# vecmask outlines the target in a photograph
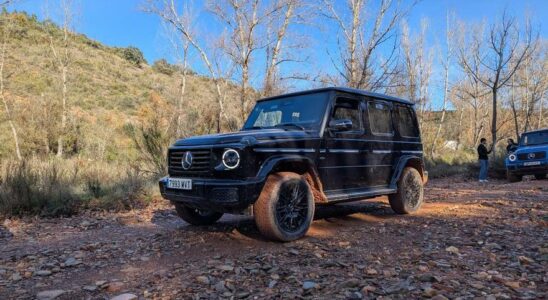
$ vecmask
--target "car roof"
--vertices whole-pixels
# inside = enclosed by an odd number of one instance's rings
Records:
[[[343,87],[327,87],[325,88],[321,88],[302,91],[284,94],[279,95],[265,98],[257,100],[258,102],[261,101],[270,100],[285,97],[304,95],[314,93],[335,91],[366,96],[368,97],[372,97],[384,100],[402,103],[408,105],[414,105],[412,102],[399,98],[378,93],[371,92],[363,90],[353,88]]]
[[[548,131],[548,128],[543,128],[545,129],[540,129],[532,131],[525,132],[522,134],[536,133]]]

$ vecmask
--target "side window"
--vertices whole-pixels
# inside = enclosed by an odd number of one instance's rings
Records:
[[[380,102],[370,101],[368,104],[368,110],[369,120],[371,131],[374,135],[393,135],[393,125],[392,120],[391,109],[389,105],[385,103]]]
[[[415,116],[411,108],[405,106],[397,105],[395,108],[395,114],[397,119],[396,124],[397,129],[400,135],[404,137],[419,137],[419,131],[416,123]]]
[[[332,118],[332,120],[338,120],[347,119],[352,121],[352,129],[347,131],[361,131],[362,129],[360,114],[360,101],[352,99],[340,98],[337,99]]]

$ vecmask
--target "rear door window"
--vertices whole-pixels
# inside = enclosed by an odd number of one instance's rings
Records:
[[[381,135],[390,136],[394,134],[392,119],[391,107],[388,103],[375,101],[369,101],[368,104],[368,111],[369,121],[371,132],[375,135]]]
[[[409,107],[400,105],[396,105],[394,111],[396,118],[395,124],[400,136],[405,137],[419,137],[419,132],[416,121],[414,111]]]

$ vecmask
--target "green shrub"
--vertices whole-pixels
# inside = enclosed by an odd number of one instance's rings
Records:
[[[119,51],[122,57],[128,61],[136,66],[140,67],[142,63],[143,64],[147,64],[143,54],[140,49],[136,48],[137,47],[129,46],[131,47],[124,48],[120,48]]]
[[[18,216],[25,215],[57,216],[74,214],[79,204],[78,198],[72,189],[73,183],[65,170],[61,168],[56,160],[53,160],[43,163],[36,160],[16,162],[9,162],[2,167],[2,172],[0,180],[0,215],[14,215]]]
[[[174,73],[178,71],[178,67],[175,65],[171,64],[164,59],[161,59],[154,62],[152,68],[157,72],[168,75],[169,76],[173,75]]]
[[[120,210],[131,209],[146,205],[148,200],[157,190],[155,180],[139,171],[139,168],[125,164],[110,164],[106,162],[72,159],[52,159],[44,161],[35,158],[20,162],[10,161],[1,164],[0,177],[0,217],[35,215],[50,217],[67,216],[76,213],[82,208],[95,209]]]

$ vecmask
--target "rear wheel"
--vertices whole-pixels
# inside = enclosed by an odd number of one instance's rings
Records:
[[[548,174],[535,174],[535,178],[538,180],[546,179],[547,175]]]
[[[210,225],[214,223],[222,217],[223,213],[206,210],[197,209],[186,206],[180,204],[176,204],[176,209],[178,216],[188,223],[199,226],[204,225]]]
[[[389,195],[389,202],[392,209],[399,214],[408,214],[417,211],[421,206],[423,202],[423,196],[424,192],[423,185],[423,181],[421,176],[417,169],[411,167],[407,167],[403,170],[397,185],[397,193]]]
[[[298,239],[305,235],[309,228],[313,219],[315,206],[311,189],[306,180],[301,176],[295,173],[289,172],[279,172],[269,176],[258,199],[253,207],[255,217],[255,221],[260,232],[269,239],[286,242]]]
[[[522,180],[522,176],[518,175],[515,174],[507,170],[507,180],[510,182],[517,182]]]

